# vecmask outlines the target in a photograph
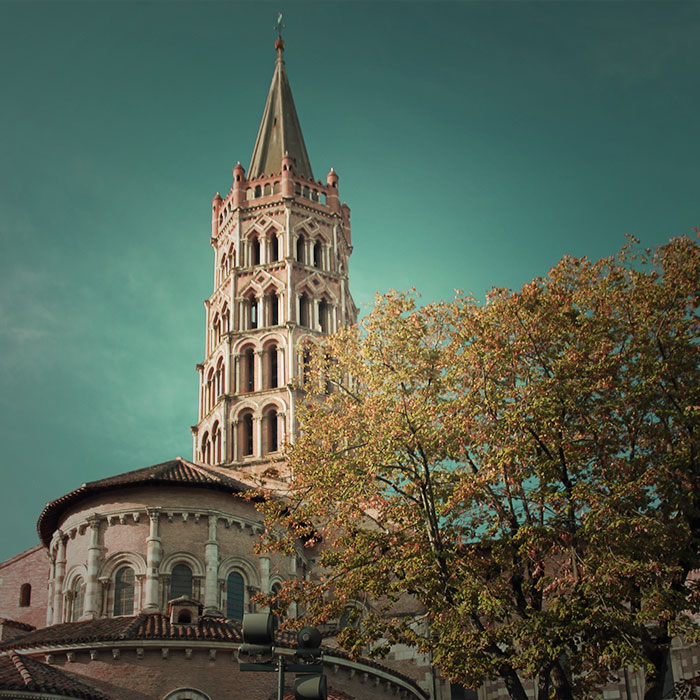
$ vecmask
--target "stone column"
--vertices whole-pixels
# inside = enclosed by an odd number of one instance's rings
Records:
[[[49,550],[48,557],[49,555],[50,569],[48,587],[48,599],[47,604],[46,625],[49,626],[52,624],[53,618],[54,585],[55,577],[55,552]]]
[[[146,541],[147,547],[146,575],[145,590],[145,602],[143,612],[150,613],[160,612],[159,599],[159,568],[161,557],[161,541],[159,530],[160,508],[146,508],[150,521],[149,535]]]
[[[262,448],[262,416],[253,416],[253,430],[254,434],[253,437],[255,445],[254,455],[257,457],[261,457],[263,453]]]
[[[218,608],[218,564],[217,515],[211,514],[208,517],[208,539],[205,544],[205,580],[204,603],[204,614],[220,615],[221,613]]]
[[[263,373],[263,350],[255,350],[255,361],[254,384],[253,391],[260,391],[263,387],[262,377]]]
[[[261,589],[265,594],[270,592],[269,582],[270,562],[270,558],[266,556],[260,556],[258,559],[259,563],[259,567],[261,580]]]
[[[58,541],[55,565],[53,611],[53,625],[62,622],[63,583],[65,578],[66,560],[66,536],[62,531],[57,530]]]
[[[88,518],[88,522],[90,530],[90,544],[88,549],[87,564],[87,575],[85,599],[85,607],[82,619],[95,619],[99,617],[100,610],[99,605],[99,584],[98,577],[101,555],[101,548],[99,544],[99,533],[100,519],[98,515],[94,515]]]
[[[283,387],[286,382],[285,355],[285,348],[281,345],[277,345],[277,387]]]

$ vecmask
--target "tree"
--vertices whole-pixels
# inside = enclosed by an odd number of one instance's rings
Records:
[[[471,687],[500,676],[514,700],[525,700],[524,678],[536,683],[538,698],[582,698],[630,664],[645,671],[647,700],[661,698],[672,636],[693,633],[692,612],[698,610],[699,587],[687,576],[700,567],[699,366],[700,249],[695,241],[680,236],[652,253],[637,254],[632,242],[617,255],[597,262],[566,257],[547,274],[516,291],[493,289],[483,305],[469,297],[417,307],[414,295],[394,293],[381,297],[361,327],[342,329],[314,354],[304,385],[305,400],[299,411],[299,435],[286,454],[292,477],[287,501],[266,501],[268,547],[285,548],[300,535],[320,545],[322,574],[314,580],[289,582],[280,598],[301,601],[314,622],[337,617],[346,603],[369,595],[373,605],[358,625],[345,627],[339,638],[351,651],[380,653],[398,641],[432,653],[435,664],[452,680]],[[424,615],[397,616],[408,596],[419,605]]]

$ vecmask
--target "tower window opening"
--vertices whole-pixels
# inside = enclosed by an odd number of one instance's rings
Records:
[[[276,344],[274,344],[269,347],[268,352],[268,388],[278,388],[278,348]]]
[[[273,408],[266,412],[264,424],[265,430],[265,453],[278,451],[278,416],[276,408]]]
[[[253,418],[252,413],[248,412],[242,417],[241,424],[241,456],[245,457],[253,455]]]
[[[249,313],[250,329],[257,329],[259,320],[258,317],[258,302],[256,298],[251,298],[249,301]]]
[[[245,353],[245,375],[244,390],[247,392],[253,392],[255,384],[255,356],[252,348],[248,348]]]
[[[227,590],[226,617],[233,620],[243,620],[245,594],[245,583],[243,577],[237,572],[233,572],[228,575],[226,588]]]
[[[255,188],[254,193],[254,197],[256,198],[260,197],[262,193],[262,189],[260,185],[257,185]]]
[[[27,583],[23,583],[20,588],[19,603],[19,607],[29,607],[31,604],[31,584]]]
[[[301,186],[299,183],[295,183],[295,188],[294,188],[296,197],[297,196],[301,196],[302,192]]]
[[[222,445],[221,434],[221,430],[218,422],[214,424],[212,431],[212,451],[214,459],[214,464],[220,464],[221,462]]]
[[[211,462],[211,444],[208,432],[206,432],[202,439],[201,452],[202,450],[202,461],[207,464]]]
[[[313,251],[313,264],[315,268],[320,269],[322,268],[322,245],[320,241],[318,241],[314,244]]]
[[[208,372],[205,390],[206,390],[206,401],[205,406],[207,414],[212,408],[215,402],[215,393],[216,389],[215,385],[214,368],[210,368],[209,372]]]
[[[279,305],[278,298],[277,294],[273,291],[268,294],[267,299],[268,315],[269,325],[275,326],[279,324]]]
[[[193,587],[193,577],[191,568],[185,564],[177,564],[172,570],[171,574],[170,589],[170,594],[169,598],[172,599],[184,596],[192,599]]]
[[[279,258],[279,241],[277,235],[273,232],[270,238],[270,251],[271,261],[277,261]]]
[[[260,242],[258,238],[253,238],[251,245],[252,257],[252,261],[251,261],[253,265],[259,265],[261,262],[261,249]]]
[[[329,309],[328,305],[325,299],[322,299],[319,304],[318,312],[319,314],[319,320],[320,330],[324,333],[329,333],[329,322],[328,324]]]
[[[310,307],[311,301],[305,293],[300,296],[299,301],[299,325],[307,327],[311,324],[309,324],[310,318]]]
[[[303,264],[305,263],[304,249],[305,247],[305,240],[303,235],[299,235],[296,242],[296,257],[297,261]]]
[[[134,603],[135,581],[134,572],[131,567],[122,567],[117,572],[115,578],[114,616],[128,615],[132,615],[134,611]]]
[[[227,305],[224,305],[221,316],[221,330],[222,334],[228,333],[230,330],[230,311]]]

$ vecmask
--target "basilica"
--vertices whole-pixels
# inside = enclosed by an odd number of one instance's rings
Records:
[[[283,490],[287,474],[281,447],[296,434],[295,408],[311,347],[326,335],[356,321],[358,311],[350,292],[348,265],[352,249],[349,207],[339,198],[339,177],[332,167],[323,180],[314,178],[286,71],[284,42],[278,37],[273,77],[248,170],[235,163],[230,191],[212,200],[210,238],[213,254],[212,293],[205,302],[206,328],[204,359],[197,367],[199,384],[196,425],[192,426],[192,459],[179,458],[86,483],[48,503],[37,519],[38,545],[0,564],[0,698],[114,700],[271,700],[278,697],[277,679],[270,673],[242,671],[239,658],[244,614],[261,611],[256,595],[274,593],[283,581],[314,576],[318,552],[301,544],[293,555],[254,553],[262,526],[253,485],[263,483],[273,491]],[[474,691],[452,685],[437,674],[428,656],[397,644],[381,662],[351,657],[337,647],[336,635],[357,612],[321,626],[324,673],[330,700],[467,700],[500,700],[509,697],[504,685],[494,680]],[[645,696],[641,673],[625,670],[603,691],[605,700],[640,700]],[[672,679],[691,678],[698,667],[698,649],[674,643],[671,654]],[[275,647],[278,658],[293,657],[297,639],[290,632],[278,632]],[[293,677],[288,673],[285,698],[293,698]],[[534,684],[528,680],[526,691],[534,698]]]
[[[355,321],[358,313],[348,286],[348,260],[352,251],[349,207],[339,199],[338,176],[331,167],[323,182],[314,178],[286,72],[283,40],[278,37],[273,77],[248,171],[236,163],[230,192],[212,200],[210,242],[213,249],[213,292],[205,302],[206,330],[204,359],[199,366],[199,397],[191,460],[180,458],[81,485],[47,504],[38,520],[39,545],[0,564],[0,698],[81,698],[123,700],[253,700],[277,697],[276,679],[264,673],[241,673],[238,655],[243,614],[256,611],[255,593],[271,593],[285,579],[313,575],[315,551],[300,546],[295,556],[259,556],[252,552],[262,525],[253,500],[242,498],[255,479],[283,487],[286,469],[279,450],[285,439],[294,439],[296,391],[294,380],[302,376],[310,347],[324,335]],[[329,698],[438,698],[446,684],[435,679],[429,663],[407,649],[397,649],[385,663],[350,658],[333,643],[342,619],[323,625],[323,659]],[[281,632],[276,653],[293,655],[294,637]]]

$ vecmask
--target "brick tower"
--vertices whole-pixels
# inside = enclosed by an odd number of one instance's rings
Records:
[[[239,162],[233,170],[233,187],[223,199],[218,193],[212,201],[211,244],[214,250],[213,294],[206,300],[206,359],[199,366],[199,408],[197,425],[192,428],[194,462],[223,465],[258,474],[266,470],[285,439],[294,437],[296,392],[291,383],[303,370],[306,349],[323,335],[355,321],[357,312],[348,288],[348,259],[352,249],[348,207],[338,198],[338,177],[331,167],[324,184],[314,180],[286,72],[284,58],[284,43],[279,36],[275,44],[277,55],[274,73],[247,176]]]

